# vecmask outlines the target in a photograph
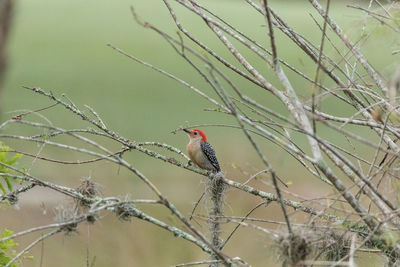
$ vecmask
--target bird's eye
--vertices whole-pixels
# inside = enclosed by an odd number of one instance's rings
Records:
[[[197,135],[197,132],[194,132],[194,135]]]

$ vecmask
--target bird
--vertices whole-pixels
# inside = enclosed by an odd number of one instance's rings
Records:
[[[202,169],[216,173],[220,173],[221,171],[216,155],[214,148],[207,142],[207,138],[205,134],[201,130],[197,129],[188,130],[187,128],[182,130],[187,133],[189,138],[189,142],[187,146],[187,150],[190,158],[192,162]]]

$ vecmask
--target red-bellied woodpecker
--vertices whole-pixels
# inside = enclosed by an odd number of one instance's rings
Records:
[[[205,134],[201,130],[195,129],[189,130],[183,129],[188,135],[190,140],[187,146],[188,153],[191,160],[199,167],[203,169],[211,171],[215,173],[220,172],[220,167],[216,155],[215,151],[211,145],[207,142],[207,138]]]

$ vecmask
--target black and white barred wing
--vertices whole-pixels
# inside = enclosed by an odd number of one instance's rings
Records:
[[[215,151],[211,145],[207,142],[201,142],[201,148],[203,152],[208,159],[212,166],[215,168],[216,172],[218,172],[220,171],[220,167],[217,159]]]

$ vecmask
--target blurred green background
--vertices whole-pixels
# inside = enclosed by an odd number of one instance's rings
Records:
[[[191,83],[210,95],[216,97],[200,76],[179,57],[160,36],[135,24],[129,7],[133,5],[141,18],[174,35],[177,29],[162,1],[127,0],[113,1],[76,1],[20,0],[15,2],[15,11],[8,49],[9,66],[1,95],[2,122],[24,109],[34,110],[51,104],[47,99],[26,90],[22,86],[40,87],[59,96],[64,93],[80,107],[86,104],[95,109],[109,127],[125,137],[137,141],[155,141],[164,142],[184,150],[188,139],[183,133],[171,134],[171,130],[185,124],[214,123],[229,123],[234,122],[221,113],[207,112],[203,108],[214,108],[211,104],[185,87],[117,53],[105,45],[110,43],[142,59],[162,68]],[[44,242],[43,266],[86,266],[86,247],[90,247],[90,258],[96,257],[94,266],[166,266],[205,259],[205,255],[196,247],[172,236],[172,234],[138,221],[122,222],[112,215],[107,215],[101,221],[91,226],[80,225],[79,233],[53,238]],[[103,195],[136,198],[148,198],[152,196],[146,187],[133,175],[108,163],[69,167],[32,160],[24,156],[20,165],[30,169],[31,173],[53,182],[77,187],[84,176],[100,184]],[[153,181],[168,198],[187,215],[204,189],[204,179],[197,175],[168,165],[135,152],[129,152],[127,159]],[[262,169],[262,164],[240,131],[223,128],[208,127],[203,129],[216,149],[223,169],[229,178],[243,182],[252,174]],[[1,207],[0,230],[6,227],[16,231],[53,222],[56,206],[67,201],[64,197],[37,187],[21,197],[18,208]],[[290,190],[311,198],[323,195],[330,191],[322,183],[309,177],[292,158],[272,144],[264,143],[262,147],[282,179],[292,182]],[[235,0],[201,1],[260,42],[269,47],[264,19],[243,1]],[[256,266],[274,263],[274,252],[270,248],[270,237],[253,229],[246,229],[238,232],[225,249],[229,256],[239,256]],[[321,35],[309,14],[322,21],[307,1],[271,1],[271,5],[291,26],[318,45]],[[362,48],[373,65],[383,73],[389,75],[396,58],[390,54],[399,45],[398,40],[385,30],[371,27],[372,36]],[[331,14],[350,35],[357,40],[365,17],[361,12],[345,7],[351,1],[332,1]],[[180,20],[196,36],[221,54],[234,61],[201,20],[181,8],[177,8]],[[283,36],[277,32],[279,55],[311,77],[314,77],[315,65]],[[240,216],[256,205],[260,200],[233,190],[227,192],[227,214]],[[41,112],[55,125],[66,128],[85,127],[81,120],[59,107]],[[233,79],[252,98],[280,112],[284,109],[272,96],[240,79]],[[310,86],[291,72],[287,72],[301,99],[307,99],[310,94]],[[41,153],[68,160],[85,158],[81,155],[46,147]],[[265,219],[281,220],[279,207],[273,203],[269,208],[259,210],[254,215]],[[272,81],[276,81],[268,65],[244,51],[256,67]],[[146,211],[170,223],[177,222],[164,209],[141,207]],[[41,244],[30,251],[35,260],[24,260],[24,266],[40,266]],[[351,114],[349,109],[343,106],[338,110],[337,103],[327,101],[326,111],[334,109],[339,116]],[[40,147],[2,140],[11,146],[37,153]],[[23,131],[28,135],[33,131],[26,127],[9,126],[6,131]],[[34,234],[20,240],[21,247],[36,238]],[[252,185],[267,191],[272,189],[257,180]],[[233,223],[224,227],[225,236],[233,227]],[[372,256],[364,255],[361,261],[369,261]],[[334,138],[334,134],[326,132],[326,136]],[[202,207],[199,212],[205,214],[206,208]],[[31,114],[32,119],[43,121]]]

